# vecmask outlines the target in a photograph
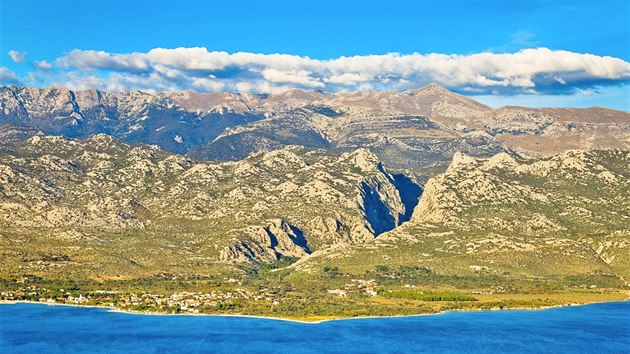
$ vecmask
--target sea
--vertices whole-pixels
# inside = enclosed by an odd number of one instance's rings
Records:
[[[615,353],[630,353],[630,302],[609,302],[579,306],[570,306],[539,310],[518,310],[463,312],[451,312],[433,315],[335,320],[316,323],[305,323],[274,319],[224,316],[144,315],[113,312],[103,308],[90,308],[23,303],[0,305],[0,353],[279,353]]]

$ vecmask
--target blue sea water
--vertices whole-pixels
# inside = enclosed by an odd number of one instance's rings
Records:
[[[580,306],[574,306],[534,311],[455,312],[436,315],[392,318],[341,320],[312,324],[256,318],[207,316],[172,316],[138,315],[110,312],[105,309],[31,304],[18,304],[0,305],[0,353],[70,353],[83,352],[138,353],[208,352],[239,353],[257,352],[272,353],[395,353],[418,352],[443,353],[567,353],[571,352],[594,353],[630,353],[630,302],[612,302]]]

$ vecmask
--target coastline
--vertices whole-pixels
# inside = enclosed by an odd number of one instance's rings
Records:
[[[427,316],[432,316],[458,312],[485,312],[508,311],[539,311],[565,307],[584,306],[594,304],[624,302],[630,302],[630,297],[623,300],[601,301],[596,301],[580,303],[571,303],[537,307],[517,307],[500,309],[496,308],[488,309],[449,309],[433,313],[426,313],[399,315],[377,316],[336,317],[325,318],[313,320],[282,317],[277,317],[258,315],[232,314],[215,314],[201,313],[197,314],[189,313],[180,313],[176,314],[153,312],[144,312],[121,309],[116,307],[89,305],[54,303],[20,300],[0,300],[0,305],[30,304],[54,306],[61,306],[102,309],[115,313],[134,315],[157,316],[178,316],[201,317],[223,317],[246,318],[292,322],[303,324],[319,324],[334,321],[397,318]]]

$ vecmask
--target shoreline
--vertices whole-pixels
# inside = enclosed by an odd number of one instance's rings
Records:
[[[202,317],[223,317],[246,318],[293,322],[303,324],[319,324],[334,321],[398,318],[441,315],[449,313],[480,312],[519,311],[539,311],[565,307],[584,306],[588,305],[605,303],[628,302],[630,298],[624,300],[602,301],[598,301],[579,303],[571,303],[538,307],[519,307],[500,309],[449,309],[433,313],[426,313],[402,315],[374,316],[340,317],[334,317],[311,321],[289,318],[258,315],[232,314],[215,314],[201,313],[197,314],[189,313],[182,313],[174,314],[154,312],[142,312],[122,309],[115,307],[91,305],[56,303],[20,300],[0,300],[0,305],[30,304],[54,306],[62,306],[86,308],[104,309],[108,312],[132,315],[159,316],[179,316]]]

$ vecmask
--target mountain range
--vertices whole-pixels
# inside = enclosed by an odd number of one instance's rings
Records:
[[[384,163],[397,170],[410,170],[425,180],[435,173],[444,171],[456,151],[479,157],[489,157],[500,152],[524,157],[549,155],[570,149],[611,148],[626,148],[630,143],[630,113],[600,108],[570,109],[507,107],[492,109],[467,97],[453,93],[434,83],[421,88],[400,93],[379,91],[330,93],[293,90],[275,95],[224,93],[203,94],[189,91],[153,95],[135,90],[112,94],[94,90],[76,91],[60,88],[39,89],[12,86],[0,87],[0,135],[7,139],[25,138],[40,131],[45,134],[84,139],[92,135],[104,133],[126,142],[157,145],[165,151],[183,154],[196,160],[218,161],[239,160],[255,152],[273,150],[290,144],[343,152],[364,147],[375,153]]]
[[[49,277],[150,277],[160,273],[177,272],[187,274],[237,268],[242,264],[260,265],[292,258],[291,270],[310,272],[333,264],[345,272],[360,274],[380,265],[422,265],[439,274],[483,274],[495,276],[536,277],[603,274],[623,282],[630,274],[630,204],[630,113],[600,108],[577,109],[504,107],[496,110],[434,84],[406,92],[357,92],[329,93],[292,90],[278,95],[179,92],[154,95],[133,90],[114,94],[95,91],[75,91],[59,88],[37,89],[12,86],[0,88],[0,228],[2,277],[33,274]]]

